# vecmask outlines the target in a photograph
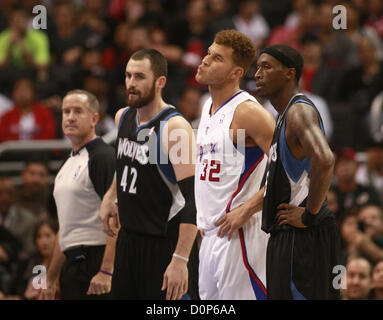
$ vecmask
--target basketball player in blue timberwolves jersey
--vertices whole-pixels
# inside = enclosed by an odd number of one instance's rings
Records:
[[[333,283],[334,278],[333,269],[338,263],[339,251],[339,236],[333,213],[326,207],[326,195],[332,180],[334,161],[334,156],[325,138],[322,120],[314,104],[306,97],[298,91],[298,83],[303,67],[303,59],[295,49],[285,45],[275,45],[262,49],[257,60],[257,71],[255,75],[258,96],[268,98],[278,112],[279,116],[270,149],[262,211],[262,229],[271,235],[268,243],[266,275],[269,299],[339,299],[339,291]]]
[[[112,236],[114,235],[110,222],[115,226],[118,219],[121,225],[118,235],[111,293],[112,299],[181,299],[188,291],[190,298],[198,298],[197,280],[198,254],[194,240],[197,232],[196,223],[196,212],[194,198],[194,136],[190,125],[177,111],[174,106],[165,103],[162,97],[162,90],[166,84],[167,70],[167,62],[161,53],[152,49],[144,49],[134,53],[127,64],[125,80],[128,106],[117,111],[115,120],[118,127],[117,146],[116,174],[110,188],[104,197],[100,210],[100,217],[105,232]],[[182,142],[181,149],[177,148],[180,137]],[[115,203],[116,197],[118,201],[118,213]],[[195,297],[191,290],[194,284]],[[193,270],[192,262],[196,264]]]

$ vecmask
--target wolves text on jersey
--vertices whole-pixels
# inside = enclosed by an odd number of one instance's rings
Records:
[[[140,164],[144,165],[148,163],[149,159],[148,150],[149,152],[149,146],[146,144],[140,144],[134,141],[131,141],[127,138],[119,138],[118,145],[117,155],[117,159],[119,159],[123,157],[123,156],[128,157],[139,162]]]

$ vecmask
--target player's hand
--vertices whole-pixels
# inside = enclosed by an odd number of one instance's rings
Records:
[[[46,289],[41,289],[39,299],[42,300],[53,300],[56,292],[56,286],[55,282],[54,282],[47,280],[46,287]]]
[[[299,228],[308,228],[302,222],[302,218],[301,220],[302,215],[305,210],[305,208],[301,207],[299,207],[283,203],[285,204],[281,204],[276,208],[279,210],[276,217],[277,217],[277,222],[279,227],[286,224]]]
[[[177,258],[173,257],[164,274],[163,280],[163,284],[161,290],[167,289],[166,296],[166,300],[180,300],[183,296],[183,295],[187,293],[188,287],[188,275],[187,262]]]
[[[227,234],[228,236],[228,240],[230,240],[235,232],[246,224],[249,220],[251,216],[247,214],[245,210],[243,205],[242,205],[231,211],[224,216],[219,219],[215,224],[216,226],[220,226],[217,235],[222,238]]]
[[[87,295],[95,294],[96,295],[108,294],[111,290],[111,283],[112,277],[109,275],[99,272],[91,279],[90,285],[87,292]]]
[[[113,230],[112,226],[113,226],[117,229],[119,228],[118,213],[118,208],[116,204],[112,201],[105,197],[104,198],[101,204],[99,213],[99,217],[102,223],[102,227],[104,232],[108,235],[112,237],[116,236],[116,232]]]

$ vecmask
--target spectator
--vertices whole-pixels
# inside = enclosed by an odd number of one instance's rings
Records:
[[[260,4],[258,0],[242,0],[239,2],[238,13],[233,17],[233,21],[236,29],[249,37],[255,44],[257,48],[263,47],[268,36],[270,31],[267,23],[260,11]]]
[[[33,235],[36,224],[36,220],[32,213],[16,205],[15,200],[15,187],[9,178],[4,177],[0,179],[0,225],[8,229],[18,240],[22,246],[21,250],[18,257],[22,260],[28,259],[35,253],[35,247],[33,243]]]
[[[21,266],[13,288],[14,294],[20,298],[30,300],[36,300],[39,295],[39,291],[33,287],[32,282],[34,276],[33,272],[33,268],[38,265],[45,266],[47,270],[52,259],[56,236],[58,230],[57,225],[51,222],[51,220],[41,220],[36,228],[34,236],[34,242],[37,249],[36,254],[22,266]],[[58,288],[56,292],[55,300],[59,299],[60,295],[59,293],[58,282],[56,286]]]
[[[303,91],[318,95],[329,101],[334,100],[337,95],[337,86],[334,86],[334,80],[337,81],[334,77],[334,70],[325,66],[322,54],[322,46],[316,34],[306,33],[302,36],[300,44],[302,56],[304,60],[304,66],[302,74],[302,84],[301,84]],[[329,132],[325,130],[327,134]]]
[[[79,28],[76,12],[75,8],[71,2],[64,2],[62,1],[57,3],[53,9],[53,15],[55,23],[55,32],[50,34],[50,41],[53,58],[55,63],[65,65],[67,67],[74,64],[79,60],[83,50],[83,46],[87,35],[84,29]]]
[[[13,97],[14,105],[12,109],[4,114],[0,119],[0,143],[9,140],[31,140],[52,139],[56,138],[56,126],[54,117],[51,111],[40,103],[35,100],[35,89],[32,80],[25,78],[21,78],[14,84]]]
[[[12,102],[9,98],[4,95],[0,93],[0,119],[2,115],[3,114],[7,111],[9,111],[12,107]]]
[[[349,211],[342,219],[340,223],[340,231],[342,242],[342,261],[345,262],[352,258],[360,256],[363,257],[373,263],[383,258],[383,249],[377,245],[373,238],[363,230],[363,225],[359,223],[358,217],[355,211]]]
[[[356,131],[361,133],[358,137],[362,137],[366,140],[369,136],[369,131],[367,126],[368,118],[368,113],[371,104],[374,98],[383,88],[383,62],[378,58],[377,49],[373,41],[366,37],[360,40],[358,44],[358,49],[360,60],[360,64],[348,69],[341,78],[341,79],[338,89],[339,97],[347,101],[357,102],[355,105],[359,120],[357,123]],[[366,146],[366,141],[361,141],[363,144],[361,147],[363,150]]]
[[[26,163],[24,170],[21,173],[21,178],[22,184],[18,191],[17,204],[25,208],[33,214],[37,220],[43,220],[49,218],[55,220],[57,219],[56,208],[52,193],[52,189],[50,185],[50,174],[47,162],[37,159],[29,159]]]
[[[372,276],[372,281],[371,285],[372,289],[370,293],[369,299],[374,300],[383,300],[383,260],[379,260],[375,265],[373,269]]]
[[[327,203],[328,207],[334,214],[338,222],[337,216],[338,218],[339,212],[339,204],[337,196],[337,194],[333,188],[331,186],[327,194]]]
[[[39,79],[45,79],[47,75],[46,73],[48,65],[50,61],[49,44],[48,37],[41,30],[28,29],[29,18],[28,13],[22,9],[18,9],[12,12],[10,23],[10,27],[2,32],[0,35],[0,68],[9,67],[1,72],[5,72],[7,69],[7,80],[14,75],[19,77],[20,73],[16,70],[18,69],[30,70],[27,74],[34,74],[34,70],[38,72],[37,75]]]
[[[169,39],[169,42],[179,46],[187,51],[188,46],[191,46],[193,42],[199,40],[205,51],[210,44],[214,36],[211,31],[208,24],[209,23],[208,8],[206,0],[193,0],[188,2],[186,10],[186,16],[180,20],[176,21],[172,28],[173,39]]]
[[[17,263],[20,249],[20,244],[19,242],[12,233],[1,225],[0,226],[0,299],[4,299],[4,296],[8,295],[11,289],[13,272],[14,267],[14,263]]]
[[[361,238],[362,234],[360,230],[358,230],[358,221],[355,212],[350,212],[345,215],[339,223],[339,227],[341,238],[342,247],[342,251],[341,258],[342,264],[346,264],[349,259],[354,257],[359,256],[359,253],[357,245]]]
[[[358,216],[358,222],[359,220],[361,230],[378,246],[383,250],[383,211],[380,206],[372,205],[367,205],[362,207],[359,211]]]
[[[324,62],[327,67],[339,72],[357,64],[359,60],[356,49],[350,39],[340,30],[333,29],[333,20],[332,5],[328,3],[324,2],[319,7],[318,14],[319,29],[318,36],[322,46]]]
[[[307,12],[306,10],[308,6],[312,5],[312,1],[310,0],[293,0],[292,2],[293,10],[286,18],[285,22],[285,26],[290,29],[295,29],[299,27],[301,23],[301,20],[304,19],[305,13]]]
[[[300,40],[305,33],[314,33],[317,28],[317,10],[315,6],[311,2],[307,2],[306,4],[301,6],[299,10],[299,18],[294,23],[287,25],[288,24],[277,26],[271,30],[271,34],[267,42],[268,45],[280,44],[280,43],[289,45],[297,49],[299,49],[300,44],[299,43]],[[297,25],[294,28],[293,25]]]
[[[343,291],[342,295],[343,300],[363,300],[367,299],[371,288],[371,265],[368,260],[360,257],[357,257],[349,260],[346,267],[347,273],[347,281],[346,279],[347,288]]]
[[[356,159],[356,155],[355,151],[349,148],[341,148],[337,153],[337,158],[334,171],[336,180],[334,187],[339,203],[339,214],[338,219],[342,219],[344,212],[352,209],[353,208],[359,208],[364,205],[372,203],[380,205],[380,201],[378,196],[374,190],[368,187],[358,184],[355,177],[358,166]]]
[[[209,26],[208,8],[206,0],[193,0],[188,2],[186,10],[186,17],[179,21],[176,21],[172,28],[172,39],[168,39],[170,43],[184,49],[184,54],[182,58],[182,63],[186,70],[187,84],[191,86],[202,87],[195,80],[195,75],[198,67],[206,53],[208,47],[212,41],[214,36]]]
[[[372,102],[370,109],[369,121],[370,131],[370,135],[372,139],[376,142],[383,142],[383,91],[381,91],[374,99]]]
[[[367,147],[366,152],[367,158],[367,162],[360,165],[356,174],[356,181],[360,184],[374,189],[379,196],[381,204],[383,201],[383,140],[382,143],[372,143]]]
[[[220,31],[226,29],[226,30],[235,29],[234,23],[230,15],[231,11],[230,5],[227,0],[208,0],[208,6],[210,21],[210,27],[213,34],[215,34]]]
[[[202,93],[198,88],[190,87],[186,87],[182,93],[177,103],[177,107],[186,119],[190,122],[193,129],[198,129],[198,125],[200,120],[201,104],[200,104]]]
[[[383,40],[383,2],[380,0],[368,0],[368,10],[369,16],[366,22],[366,25],[370,26],[376,30],[382,40]]]
[[[356,47],[362,38],[367,38],[371,39],[376,47],[379,53],[379,57],[381,57],[383,43],[382,43],[380,38],[375,29],[369,26],[362,24],[360,15],[364,13],[359,13],[357,7],[352,3],[348,2],[343,4],[346,8],[347,12],[347,28],[345,31],[346,36],[353,42]]]
[[[116,128],[114,120],[110,114],[112,110],[110,110],[109,95],[110,88],[107,76],[104,70],[95,70],[85,77],[84,82],[83,88],[87,91],[92,93],[96,96],[98,100],[100,105],[100,109],[99,113],[100,115],[100,119],[96,126],[96,135],[100,136],[104,135]]]
[[[85,46],[86,40],[90,34],[87,28],[80,28],[78,21],[77,13],[72,2],[68,1],[58,1],[53,8],[53,20],[55,23],[54,27],[53,27],[48,30],[52,56],[52,64],[50,74],[52,81],[56,82],[57,86],[59,89],[59,95],[62,96],[69,90],[73,89],[77,86],[73,81],[73,79],[77,80],[75,76],[76,72],[78,72],[78,63],[80,62]]]
[[[120,23],[116,28],[114,35],[114,40],[111,46],[106,49],[103,53],[102,64],[103,67],[112,72],[122,69],[128,59],[130,55],[129,51],[130,33],[130,26],[126,23]]]
[[[110,0],[108,10],[110,16],[116,21],[120,22],[124,20],[130,24],[134,24],[144,15],[146,10],[144,1],[138,0]]]
[[[109,35],[114,22],[110,17],[104,14],[105,10],[105,0],[85,0],[83,6],[83,10],[79,17],[79,26],[87,29],[89,36],[87,37],[85,45],[89,48],[103,48],[108,40]]]

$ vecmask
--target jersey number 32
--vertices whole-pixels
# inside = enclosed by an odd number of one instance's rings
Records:
[[[208,175],[208,180],[214,182],[219,182],[220,180],[221,179],[215,175],[220,173],[221,166],[220,161],[212,160],[211,159],[210,164],[208,159],[204,159],[202,172],[200,176],[200,180],[206,180],[206,179]]]

